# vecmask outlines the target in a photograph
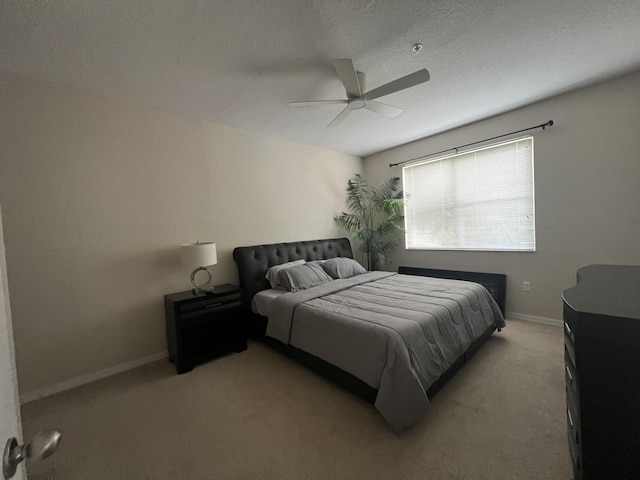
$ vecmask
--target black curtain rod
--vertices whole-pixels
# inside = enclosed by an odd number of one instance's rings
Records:
[[[389,164],[390,168],[404,164],[410,162],[445,153],[451,151],[455,151],[457,154],[459,149],[467,147],[492,140],[519,133],[539,128],[545,129],[546,127],[550,127],[554,125],[553,119],[548,121],[548,122],[535,126],[512,132],[489,138],[464,145],[447,149],[442,151],[429,154],[417,157],[400,162],[396,163]]]

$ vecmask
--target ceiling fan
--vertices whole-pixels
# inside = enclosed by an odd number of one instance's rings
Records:
[[[339,100],[289,101],[289,107],[302,107],[337,104],[346,104],[345,108],[329,123],[328,127],[334,127],[341,123],[352,111],[364,108],[371,111],[393,118],[401,114],[403,109],[385,104],[374,100],[380,97],[394,93],[428,81],[431,77],[426,69],[422,69],[366,92],[366,77],[364,73],[356,71],[351,59],[339,59],[331,61],[346,91],[347,99]]]

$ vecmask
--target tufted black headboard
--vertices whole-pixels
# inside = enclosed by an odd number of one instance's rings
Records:
[[[291,261],[302,259],[309,261],[327,259],[335,257],[345,257],[354,258],[350,243],[347,238],[316,240],[240,247],[236,247],[233,252],[233,257],[238,266],[239,280],[243,293],[243,305],[245,309],[250,309],[251,301],[254,295],[260,291],[271,287],[265,277],[266,272],[271,266]]]

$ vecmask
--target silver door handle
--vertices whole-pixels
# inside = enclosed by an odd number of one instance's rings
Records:
[[[37,460],[41,460],[46,458],[55,453],[59,445],[62,436],[61,432],[54,430],[44,430],[39,432],[28,442],[22,446],[18,445],[17,439],[14,436],[7,441],[4,451],[2,468],[4,479],[9,479],[15,475],[18,466],[24,459]]]

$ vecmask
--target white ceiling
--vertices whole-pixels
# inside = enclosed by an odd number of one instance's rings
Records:
[[[133,102],[270,135],[362,156],[522,106],[578,87],[640,69],[640,0],[219,0],[0,0],[0,70],[75,86],[91,93]],[[363,110],[353,112],[339,127],[325,128],[343,107],[338,105],[290,109],[287,101],[344,98],[346,93],[329,62],[341,58],[352,58],[357,69],[366,73],[368,90],[425,67],[432,74],[429,82],[379,99],[405,110],[394,120]],[[416,55],[410,47],[419,41],[425,47]]]

